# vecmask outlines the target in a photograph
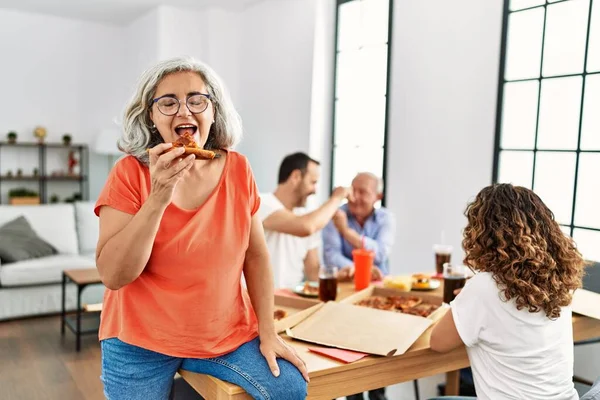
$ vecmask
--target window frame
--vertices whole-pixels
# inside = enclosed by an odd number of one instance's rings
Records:
[[[382,169],[382,178],[384,182],[384,187],[381,202],[381,206],[386,206],[387,188],[389,187],[387,179],[388,153],[389,114],[390,104],[390,88],[391,66],[393,27],[393,6],[394,0],[389,0],[388,17],[387,54],[386,83],[386,98],[384,122],[383,162]],[[333,79],[332,108],[330,154],[330,191],[334,190],[335,164],[336,136],[336,119],[337,83],[338,71],[337,58],[339,52],[338,47],[339,15],[340,6],[346,3],[354,1],[363,1],[361,0],[336,0],[334,43],[333,62]]]
[[[583,71],[578,73],[555,75],[543,77],[544,50],[546,35],[547,7],[573,0],[562,0],[551,2],[545,0],[544,4],[511,11],[510,6],[510,0],[504,0],[501,44],[496,111],[496,119],[493,161],[492,183],[498,183],[500,155],[503,151],[533,153],[533,159],[531,188],[535,188],[535,178],[538,153],[564,153],[575,154],[575,161],[574,182],[570,224],[561,224],[561,226],[568,229],[571,237],[576,229],[600,232],[600,228],[596,228],[575,224],[580,158],[580,154],[600,154],[600,150],[582,150],[581,146],[587,76],[600,75],[600,71],[588,72],[587,66],[590,43],[590,34],[594,3],[600,0],[590,0],[587,19],[586,42],[583,63]],[[538,149],[538,140],[542,83],[546,80],[568,77],[582,77],[582,84],[576,149]],[[517,13],[532,10],[538,8],[544,8],[544,17],[541,46],[541,55],[539,76],[536,78],[506,80],[505,75],[507,52],[508,29],[509,15]],[[516,82],[529,82],[538,81],[538,96],[536,124],[533,149],[502,148],[501,144],[504,94],[505,84]]]

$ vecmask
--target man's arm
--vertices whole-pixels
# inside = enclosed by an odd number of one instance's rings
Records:
[[[396,227],[394,216],[391,213],[387,212],[382,221],[380,229],[375,238],[364,237],[365,248],[374,252],[375,254],[374,264],[381,265],[387,260],[390,254],[394,243]],[[360,234],[348,226],[342,233],[343,238],[349,242],[354,248],[359,248],[363,245],[361,242],[362,238]],[[389,271],[383,271],[385,274]]]
[[[353,261],[345,256],[342,251],[342,238],[340,234],[333,223],[331,221],[323,230],[322,234],[324,250],[324,260],[326,265],[331,265],[340,268],[349,267],[353,266]]]
[[[317,209],[309,213],[298,215],[287,209],[281,209],[273,213],[263,220],[263,226],[265,230],[269,230],[301,237],[307,237],[322,229],[330,220],[342,201],[350,195],[350,189],[340,187],[335,189],[333,195],[322,205]]]
[[[308,251],[304,260],[304,271],[305,277],[307,281],[317,281],[319,277],[319,273],[320,263],[319,259],[318,248],[313,248]]]

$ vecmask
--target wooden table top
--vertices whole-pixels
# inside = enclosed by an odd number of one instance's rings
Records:
[[[96,267],[89,267],[91,268],[74,269],[70,269],[64,270],[65,275],[73,282],[79,285],[102,283],[98,271]]]
[[[326,400],[420,378],[446,372],[456,371],[469,365],[466,349],[462,346],[448,353],[438,353],[431,350],[429,344],[432,326],[403,354],[390,357],[368,356],[356,362],[347,364],[310,352],[308,348],[321,346],[292,339],[285,335],[281,335],[284,340],[294,348],[306,363],[311,380],[308,390],[308,400]],[[180,370],[181,376],[199,393],[208,399],[248,400],[252,398],[244,390],[237,386],[206,375]],[[578,341],[600,336],[600,321],[576,314],[573,318],[574,341]],[[338,301],[356,293],[352,283],[339,283]],[[442,296],[443,287],[426,293]]]

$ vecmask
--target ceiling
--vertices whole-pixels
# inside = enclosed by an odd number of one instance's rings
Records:
[[[257,0],[0,0],[0,8],[3,8],[35,13],[46,14],[63,17],[117,25],[125,25],[151,9],[161,4],[176,7],[196,9],[211,7],[238,9],[257,2]]]

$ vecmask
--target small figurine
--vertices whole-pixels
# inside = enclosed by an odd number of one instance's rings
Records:
[[[78,152],[74,151],[70,151],[69,153],[68,166],[68,175],[73,176],[79,176],[80,174],[80,166]]]
[[[45,138],[47,134],[47,129],[41,126],[37,126],[34,131],[34,135],[38,140],[39,144],[43,143]]]

